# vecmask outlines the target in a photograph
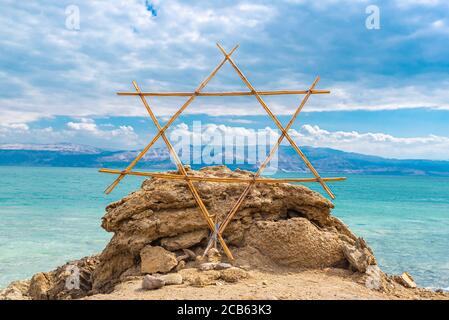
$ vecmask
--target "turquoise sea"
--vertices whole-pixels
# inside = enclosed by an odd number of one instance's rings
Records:
[[[104,188],[113,180],[113,176],[99,173],[93,168],[45,168],[23,167],[0,167],[0,284],[0,288],[6,286],[10,281],[27,278],[36,272],[49,270],[68,261],[101,251],[111,236],[99,227],[105,205],[122,197],[138,187],[143,179],[136,177],[126,177],[109,197],[103,194]],[[331,187],[337,195],[333,214],[340,218],[357,234],[365,238],[373,249],[383,270],[389,273],[410,272],[420,286],[449,289],[449,177],[424,177],[348,175],[348,181],[332,183]],[[321,191],[316,184],[312,184],[313,189]],[[295,176],[292,172],[281,176]]]

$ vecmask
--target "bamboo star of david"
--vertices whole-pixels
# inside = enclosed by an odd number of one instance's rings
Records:
[[[132,81],[136,92],[118,92],[117,95],[130,96],[139,96],[158,132],[149,143],[128,166],[124,171],[100,168],[99,172],[119,175],[105,191],[108,195],[126,175],[133,175],[175,180],[184,180],[191,192],[211,232],[212,236],[206,251],[210,248],[212,241],[219,241],[226,255],[230,260],[234,259],[232,254],[223,238],[224,231],[237,212],[255,184],[262,183],[271,184],[293,182],[318,182],[329,196],[334,200],[335,196],[325,182],[346,180],[344,177],[322,178],[288,133],[297,117],[312,94],[327,94],[331,91],[315,89],[320,77],[317,77],[308,90],[257,91],[234,62],[231,56],[239,46],[237,45],[228,54],[220,44],[216,44],[224,56],[223,59],[209,75],[197,88],[194,92],[142,92],[136,81]],[[201,177],[188,174],[183,164],[171,143],[166,136],[165,132],[189,105],[199,96],[248,96],[253,94],[260,104],[282,133],[266,158],[251,178]],[[222,222],[214,221],[203,202],[195,186],[193,181],[208,182],[235,183],[247,183],[246,187]],[[314,178],[301,178],[277,179],[261,178],[261,174],[272,158],[285,137],[314,176]],[[161,136],[178,168],[179,174],[131,171],[134,167]],[[226,62],[228,61],[244,83],[250,91],[236,92],[201,92]],[[285,94],[305,95],[285,128],[282,125],[261,97],[267,95],[287,95]],[[145,96],[189,96],[187,100],[162,128],[147,101]]]

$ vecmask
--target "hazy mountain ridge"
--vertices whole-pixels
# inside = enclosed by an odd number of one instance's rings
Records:
[[[51,144],[21,144],[17,143],[15,144],[0,144],[0,150],[16,150],[27,151],[25,150],[32,151],[53,151],[67,153],[90,154],[97,154],[103,152],[103,150],[98,148],[86,145],[82,145],[69,143]]]
[[[48,145],[26,144],[0,144],[0,166],[44,166],[75,167],[116,167],[123,168],[136,157],[139,151],[110,151],[88,146],[72,144],[54,144]],[[449,161],[417,160],[407,160],[389,159],[380,157],[348,152],[327,148],[316,148],[304,146],[302,150],[318,171],[323,172],[332,172],[368,174],[432,175],[449,176]],[[166,148],[155,148],[150,150],[139,163],[136,168],[174,169],[175,167]],[[285,171],[308,172],[306,166],[292,148],[288,146],[281,146],[278,156],[278,169]],[[258,165],[250,164],[232,164],[228,167],[255,170]],[[197,168],[208,164],[204,163],[191,166]]]

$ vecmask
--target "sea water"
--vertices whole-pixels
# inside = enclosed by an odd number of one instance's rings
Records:
[[[112,236],[99,226],[107,203],[117,200],[139,187],[143,179],[138,177],[126,177],[109,196],[102,192],[115,176],[98,173],[96,169],[81,168],[0,167],[0,288],[15,280],[28,278],[37,272],[50,270],[68,261],[100,252]],[[329,184],[337,197],[333,214],[341,219],[359,236],[364,237],[373,249],[382,269],[388,273],[400,274],[404,271],[410,272],[420,286],[449,289],[449,177],[427,177],[348,175],[346,181]],[[284,172],[277,177],[298,177],[303,175]],[[312,189],[323,193],[318,184],[308,184]]]

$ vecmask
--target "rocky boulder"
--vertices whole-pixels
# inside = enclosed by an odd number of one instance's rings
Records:
[[[178,262],[175,254],[161,247],[157,246],[154,247],[149,245],[140,250],[141,266],[141,273],[145,274],[160,273],[158,272],[164,273],[168,272],[177,266]]]
[[[231,222],[223,235],[225,240],[237,258],[236,263],[250,264],[256,267],[261,264],[261,259],[268,263],[295,268],[347,267],[349,263],[343,248],[356,246],[357,239],[342,222],[330,214],[333,204],[318,193],[312,191],[305,186],[281,183],[277,184],[256,184]],[[179,270],[190,265],[183,249],[201,255],[207,244],[209,229],[198,208],[190,191],[184,181],[153,178],[145,181],[140,189],[107,207],[101,226],[107,231],[115,234],[100,256],[100,262],[93,274],[93,288],[97,293],[110,290],[123,273],[140,265],[142,273],[169,272],[174,269]],[[194,182],[197,189],[207,208],[216,221],[222,221],[225,216],[243,191],[247,184],[229,183]],[[197,176],[238,177],[247,178],[252,176],[251,172],[240,170],[233,171],[224,166],[216,166],[194,171],[187,168],[188,172]],[[162,251],[165,261],[160,260]],[[175,264],[176,260],[185,262]]]

